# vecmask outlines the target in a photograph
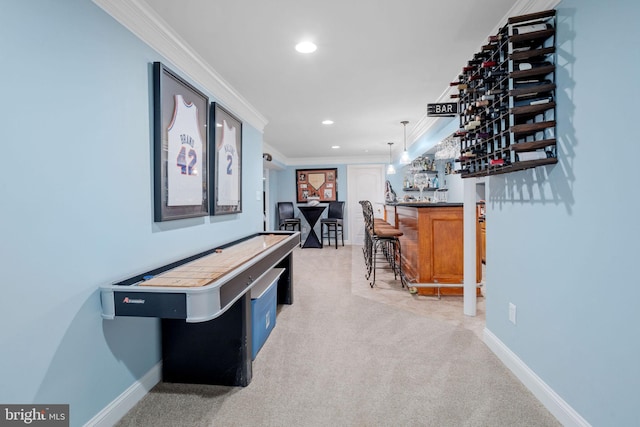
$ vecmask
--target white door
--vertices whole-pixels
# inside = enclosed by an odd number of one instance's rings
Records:
[[[348,192],[347,203],[347,207],[349,226],[349,237],[352,245],[361,245],[364,241],[364,220],[361,206],[358,201],[365,200],[369,200],[372,204],[374,211],[376,217],[383,217],[384,213],[385,168],[384,164],[379,165],[347,165],[347,172]]]

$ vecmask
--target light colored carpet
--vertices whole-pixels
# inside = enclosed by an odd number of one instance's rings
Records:
[[[395,281],[392,275],[383,273],[375,289],[371,289],[365,279],[361,247],[347,247],[294,250],[294,305],[280,307],[275,328],[253,364],[253,380],[247,388],[160,383],[119,422],[118,426],[458,426],[558,426],[558,422],[508,370],[481,341],[479,334],[483,326],[483,309],[476,318],[462,316],[462,297],[433,298],[412,296]]]

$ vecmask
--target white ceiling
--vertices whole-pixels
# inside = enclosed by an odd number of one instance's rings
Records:
[[[389,156],[388,142],[394,142],[394,158],[402,150],[403,141],[402,120],[407,120],[408,145],[422,133],[431,120],[425,117],[428,103],[448,100],[449,82],[455,78],[465,63],[510,15],[525,9],[527,14],[537,7],[534,1],[494,0],[471,1],[467,0],[204,0],[145,0],[149,7],[193,50],[268,121],[264,131],[264,142],[291,163],[307,158],[352,157],[360,159],[377,156]],[[312,40],[319,46],[315,53],[305,55],[294,51],[295,44],[303,40]],[[321,125],[323,119],[335,120],[334,126]],[[340,150],[332,150],[331,145],[340,145]]]

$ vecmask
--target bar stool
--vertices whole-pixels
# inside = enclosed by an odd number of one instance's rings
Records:
[[[294,207],[292,202],[277,202],[278,209],[279,229],[282,230],[301,231],[301,222],[300,218],[295,218],[294,211]]]
[[[402,259],[400,242],[398,238],[404,234],[401,231],[396,229],[385,221],[374,217],[372,205],[369,200],[359,201],[363,209],[363,215],[365,223],[365,243],[363,250],[367,271],[366,276],[367,280],[373,275],[370,285],[372,289],[375,284],[376,274],[378,259],[378,252],[379,250],[389,264],[394,273],[394,279],[400,278],[402,287],[404,287],[404,277],[402,271]]]
[[[344,209],[345,201],[335,201],[329,203],[327,218],[321,219],[321,227],[322,239],[326,235],[328,239],[329,247],[331,244],[331,236],[333,232],[335,240],[335,247],[337,250],[338,244],[338,234],[340,234],[342,242],[342,246],[344,246],[343,225]],[[326,226],[326,234],[323,232]]]

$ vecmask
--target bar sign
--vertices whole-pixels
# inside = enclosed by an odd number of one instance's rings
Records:
[[[458,103],[452,102],[447,103],[436,103],[428,104],[427,109],[427,116],[434,117],[453,117],[458,114]]]

